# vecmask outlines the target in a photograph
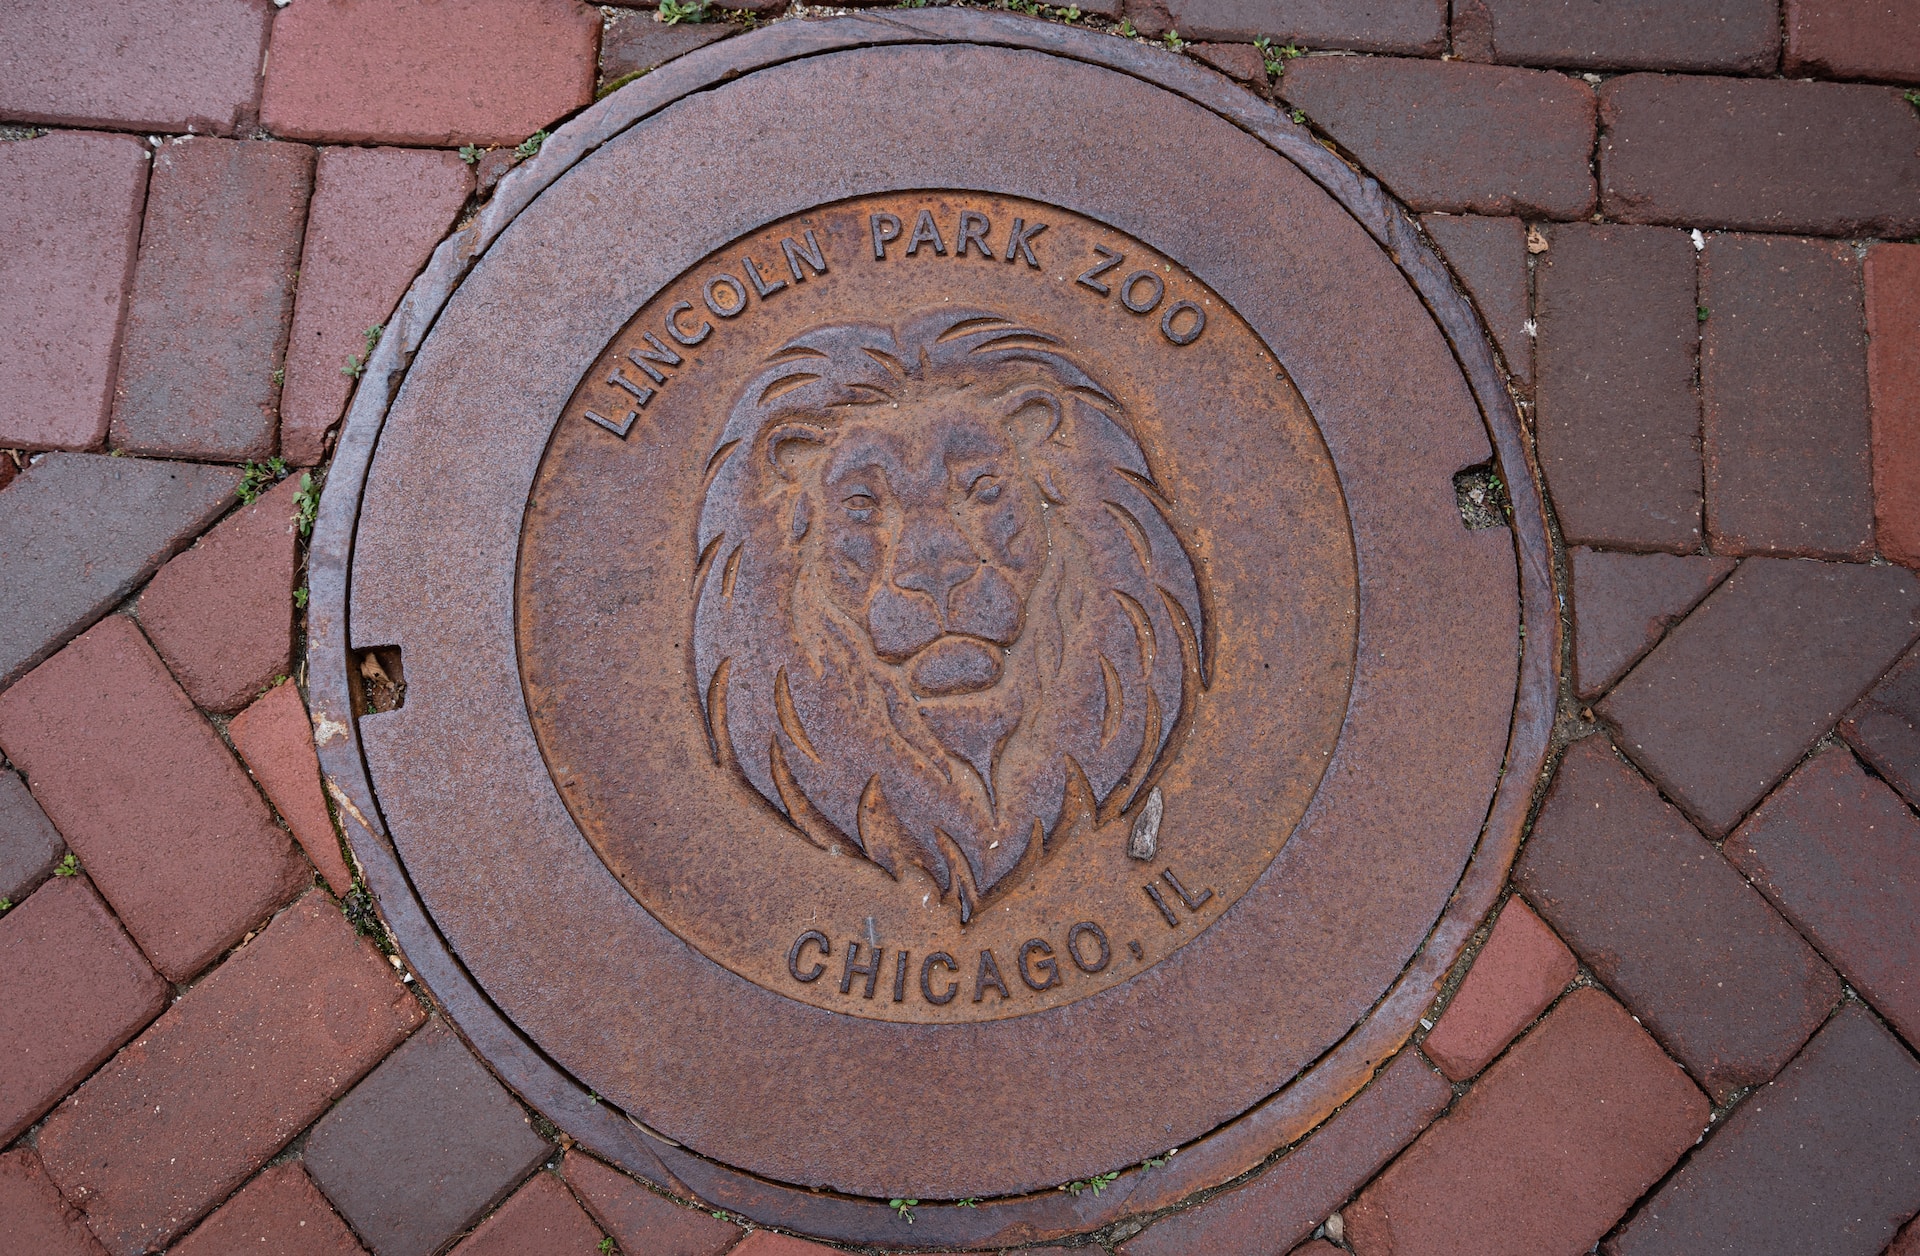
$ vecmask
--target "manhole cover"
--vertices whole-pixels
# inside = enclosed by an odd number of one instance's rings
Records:
[[[1303,132],[1192,65],[1116,39],[957,11],[786,23],[685,58],[606,100],[551,139],[416,284],[363,383],[328,488],[314,564],[313,687],[328,770],[368,877],[405,950],[458,1026],[506,1079],[583,1144],[659,1184],[814,1234],[902,1242],[888,1198],[920,1199],[914,1241],[987,1243],[1090,1229],[1232,1177],[1312,1127],[1406,1039],[1503,877],[1545,745],[1555,651],[1542,520],[1513,413],[1471,313],[1400,210]],[[1055,1191],[1178,1149],[1177,1159],[1103,1193]]]

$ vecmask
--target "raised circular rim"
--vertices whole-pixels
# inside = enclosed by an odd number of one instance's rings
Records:
[[[829,1237],[898,1243],[893,1215],[875,1201],[832,1198],[756,1179],[641,1135],[538,1053],[479,991],[427,916],[377,820],[348,700],[345,597],[352,536],[372,449],[399,376],[459,281],[524,206],[583,156],[639,119],[704,86],[798,57],[862,45],[961,42],[1031,49],[1120,71],[1200,105],[1264,142],[1332,195],[1398,264],[1447,339],[1472,392],[1512,492],[1523,640],[1506,764],[1477,849],[1426,943],[1372,1012],[1289,1087],[1200,1140],[1209,1150],[1155,1173],[1152,1190],[1136,1197],[1127,1180],[1098,1196],[1042,1195],[987,1202],[976,1209],[926,1208],[912,1238],[931,1245],[1020,1241],[1094,1228],[1119,1217],[1235,1175],[1302,1134],[1352,1092],[1405,1040],[1468,936],[1494,900],[1516,845],[1551,732],[1557,640],[1545,522],[1522,431],[1475,316],[1402,209],[1276,112],[1206,70],[1125,41],[1002,15],[952,10],[781,24],[675,62],[589,110],[550,139],[539,157],[504,182],[493,203],[442,248],[401,306],[375,354],[344,429],[313,545],[310,674],[315,721],[329,788],[394,931],[416,968],[469,1038],[506,1080],[583,1144],[670,1189],[692,1189],[760,1220],[794,1225]]]

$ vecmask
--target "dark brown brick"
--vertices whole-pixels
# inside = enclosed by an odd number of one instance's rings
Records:
[[[1920,634],[1920,576],[1900,568],[1749,558],[1665,639],[1596,708],[1619,730],[1621,746],[1696,823],[1716,838],[1730,831]]]
[[[1510,898],[1467,975],[1421,1048],[1450,1079],[1462,1081],[1479,1072],[1566,989],[1577,973],[1577,963],[1569,950],[1519,897]]]
[[[1912,83],[1920,82],[1920,26],[1908,0],[1783,0],[1783,21],[1786,33],[1784,69],[1792,77],[1858,78]]]
[[[1844,747],[1831,747],[1804,763],[1726,842],[1726,856],[1809,938],[1849,981],[1909,1042],[1920,1042],[1920,913],[1915,910],[1920,893],[1920,821],[1889,788],[1868,776]]]
[[[113,444],[130,452],[229,461],[263,459],[275,450],[278,392],[275,374],[282,365],[312,174],[312,151],[303,145],[190,137],[157,148],[111,422]]]
[[[63,1200],[55,1186],[46,1176],[34,1148],[24,1146],[0,1156],[0,1250],[12,1256],[99,1256],[104,1251],[87,1229],[83,1218]]]
[[[1589,163],[1595,124],[1594,92],[1579,80],[1555,73],[1461,63],[1377,57],[1306,57],[1289,62],[1278,93],[1352,154],[1413,209],[1578,219],[1592,211],[1595,193]]]
[[[1776,67],[1781,37],[1776,0],[1697,0],[1683,5],[1664,0],[1619,0],[1603,5],[1584,0],[1455,0],[1453,26],[1455,54],[1471,60],[1591,69],[1655,69],[1765,73]]]
[[[419,1023],[424,1014],[379,954],[359,938],[322,892],[311,892],[212,974],[183,996],[149,1029],[46,1119],[37,1143],[50,1175],[86,1212],[90,1226],[115,1256],[129,1256],[164,1246],[234,1190]]]
[[[1837,1014],[1777,1080],[1742,1103],[1607,1247],[1608,1256],[1875,1256],[1920,1202],[1920,1064],[1865,1011],[1853,1006]]]
[[[1865,268],[1869,352],[1868,373],[1872,415],[1876,541],[1883,556],[1907,566],[1920,569],[1920,244],[1878,244],[1869,252]]]
[[[712,1216],[703,1209],[673,1203],[621,1173],[571,1148],[566,1153],[561,1171],[599,1225],[612,1237],[624,1253],[650,1252],[656,1256],[718,1256],[732,1247],[742,1233],[740,1227]]]
[[[1514,875],[1519,888],[1599,977],[1718,1100],[1774,1076],[1819,1026],[1841,993],[1836,977],[1810,948],[1683,818],[1611,752],[1604,737],[1590,737],[1569,748]]]
[[[1695,1139],[1710,1115],[1705,1099],[1620,1006],[1595,989],[1578,989],[1496,1063],[1465,1097],[1343,1211],[1345,1236],[1359,1256],[1404,1253],[1471,1253],[1475,1256],[1538,1256],[1541,1252],[1586,1252]]]
[[[0,897],[17,904],[51,874],[65,847],[60,836],[16,773],[0,768]]]
[[[415,1036],[329,1112],[311,1134],[305,1154],[307,1168],[323,1191],[378,1256],[427,1256],[474,1222],[518,1185],[545,1158],[550,1146],[530,1129],[524,1112],[451,1032],[436,1021]]]
[[[1684,233],[1639,227],[1567,225],[1551,229],[1549,250],[1536,258],[1536,398],[1540,458],[1567,543],[1633,550],[1695,551],[1700,543],[1701,487],[1698,398],[1694,384],[1698,336],[1695,254]]]
[[[25,773],[37,799],[152,962],[169,980],[186,981],[292,897],[311,874],[213,728],[195,711],[129,618],[111,616],[0,696],[0,746]]]
[[[1838,730],[1869,764],[1913,805],[1920,808],[1920,651],[1910,652],[1843,720]]]
[[[56,452],[42,457],[0,495],[0,552],[8,556],[0,568],[0,601],[8,610],[0,619],[0,688],[4,688],[94,622],[231,505],[242,472],[229,468]]]
[[[1188,54],[1233,79],[1264,93],[1269,84],[1265,61],[1259,49],[1250,44],[1234,43],[1192,43],[1185,49]]]
[[[1423,217],[1422,223],[1482,315],[1511,373],[1525,387],[1533,380],[1533,338],[1529,333],[1529,280],[1524,225],[1519,219],[1437,214]]]
[[[1654,645],[1672,624],[1681,619],[1732,571],[1736,562],[1728,558],[1688,555],[1608,553],[1575,546],[1568,551],[1573,603],[1575,691],[1582,700],[1590,700],[1604,692]]]
[[[0,1057],[9,1062],[0,1075],[0,1145],[12,1141],[162,1010],[169,990],[86,883],[77,878],[57,878],[0,918],[0,968],[7,997],[0,1001]]]
[[[1211,1256],[1268,1256],[1305,1238],[1359,1186],[1444,1111],[1452,1096],[1448,1085],[1414,1052],[1407,1050],[1380,1072],[1369,1085],[1330,1121],[1248,1183],[1215,1196],[1196,1207],[1166,1217],[1117,1249],[1125,1256],[1179,1256],[1206,1251]]]
[[[1180,34],[1191,39],[1248,41],[1269,36],[1278,44],[1290,43],[1308,48],[1437,56],[1446,49],[1446,6],[1443,0],[1300,0],[1281,5],[1268,0],[1167,0],[1167,8]]]
[[[1702,345],[1703,441],[1708,537],[1713,552],[1863,560],[1872,554],[1874,530],[1864,311],[1860,263],[1850,245],[1779,237],[1714,236],[1704,253],[1700,303],[1707,312]]]
[[[1920,1214],[1906,1224],[1886,1250],[1883,1256],[1920,1256]]]
[[[169,1249],[169,1256],[359,1256],[365,1251],[312,1183],[298,1161],[267,1168],[233,1196],[184,1239]],[[592,1248],[581,1248],[583,1256]]]
[[[539,1171],[452,1250],[453,1256],[534,1256],[546,1253],[578,1253],[585,1256],[595,1252],[604,1235],[556,1175]],[[648,1244],[629,1249],[636,1252],[658,1251]]]
[[[140,625],[196,705],[221,714],[234,713],[290,669],[294,630],[292,597],[299,550],[293,522],[300,479],[294,475],[225,519],[157,573],[138,599]]]
[[[1790,81],[1634,74],[1610,80],[1601,90],[1601,211],[1621,221],[1837,236],[1908,236],[1920,231],[1920,114],[1889,88]]]
[[[660,65],[735,33],[738,27],[720,22],[667,24],[656,20],[652,11],[641,9],[615,9],[604,19],[599,48],[599,89],[604,91],[608,85],[654,69]]]

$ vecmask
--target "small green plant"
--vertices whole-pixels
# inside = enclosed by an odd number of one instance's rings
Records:
[[[459,150],[459,155],[462,161],[471,166],[477,164],[485,151],[482,147],[472,144],[462,146]]]
[[[1307,121],[1307,117],[1302,110],[1296,108],[1291,110],[1289,116],[1291,121],[1298,125],[1306,125]]]
[[[669,25],[685,22],[692,24],[704,23],[709,14],[709,0],[660,0],[656,20]]]
[[[1138,33],[1129,18],[1123,17],[1115,29],[1117,34],[1128,39],[1136,38]]]
[[[79,874],[80,865],[76,855],[70,851],[59,862],[54,869],[55,875],[65,878],[70,878]]]
[[[1702,323],[1708,321],[1710,314],[1709,307],[1702,305],[1696,307],[1697,322]]]
[[[1139,1167],[1143,1169],[1163,1167],[1171,1157],[1166,1155],[1162,1155],[1149,1158],[1141,1162]]]
[[[287,468],[283,459],[273,456],[264,463],[246,463],[243,469],[243,478],[236,491],[239,499],[243,504],[250,504],[259,498],[275,483],[287,474]]]
[[[1907,90],[1903,92],[1903,98],[1911,105],[1920,110],[1920,90]]]
[[[898,1216],[910,1224],[914,1223],[912,1209],[920,1204],[917,1199],[909,1199],[893,1198],[888,1201],[889,1207],[895,1210]]]
[[[603,1237],[597,1246],[597,1251],[604,1255],[614,1252],[615,1248],[614,1240],[610,1237]]]
[[[285,373],[283,368],[276,368],[271,375],[275,387],[283,386]]]
[[[1098,1175],[1089,1179],[1070,1182],[1057,1189],[1065,1190],[1076,1197],[1084,1191],[1091,1190],[1096,1197],[1108,1186],[1112,1185],[1119,1178],[1119,1173],[1116,1171]]]
[[[316,480],[311,472],[302,472],[295,498],[296,511],[292,519],[302,539],[310,537],[317,514],[321,488],[321,482]]]
[[[13,907],[11,899],[4,897],[0,897],[0,915],[3,915]]]
[[[975,1208],[979,1201],[979,1197],[968,1197],[958,1201],[956,1206],[967,1208]]]
[[[1053,13],[1060,19],[1068,23],[1077,23],[1083,15],[1081,10],[1076,6],[1070,5],[1064,8],[1056,8]]]
[[[1267,72],[1271,77],[1278,79],[1283,75],[1286,61],[1304,55],[1305,50],[1290,42],[1284,45],[1277,45],[1271,37],[1259,37],[1253,42],[1261,55]]]
[[[292,596],[294,605],[298,609],[303,609],[307,607],[310,595],[310,587],[302,585],[294,590]]]
[[[1184,49],[1189,41],[1183,40],[1176,30],[1169,30],[1162,40],[1168,51],[1178,52]]]
[[[522,160],[534,157],[540,150],[545,140],[550,137],[550,133],[540,129],[513,149],[515,156]]]
[[[621,76],[602,85],[596,93],[595,100],[602,99],[630,83],[646,75],[651,67],[647,69],[637,70]]]

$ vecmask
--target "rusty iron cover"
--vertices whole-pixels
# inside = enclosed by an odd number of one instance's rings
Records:
[[[1036,1239],[1088,1229],[1234,1176],[1312,1127],[1403,1043],[1504,875],[1546,743],[1555,649],[1543,521],[1518,426],[1478,327],[1403,213],[1278,116],[1184,64],[1119,40],[957,11],[784,24],[692,55],[609,98],[561,131],[440,254],[403,305],[344,433],[314,550],[312,688],[329,786],[399,942],[465,1034],[513,1086],[587,1146],[663,1186],[819,1235],[900,1244],[884,1200],[920,1198],[927,1245]],[[1492,464],[1508,487],[1509,526],[1468,527],[1455,476]],[[1125,1169],[1179,1146],[1179,1165],[1068,1206],[1053,1185]],[[928,133],[892,103],[931,82],[964,128]],[[1100,147],[1062,152],[1046,120],[1073,110],[1106,118]]]

